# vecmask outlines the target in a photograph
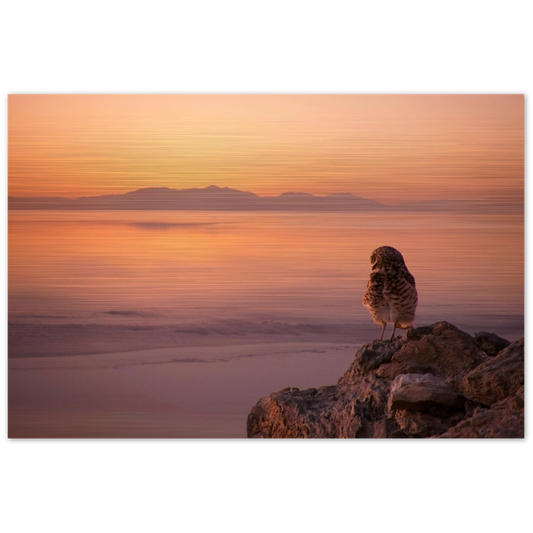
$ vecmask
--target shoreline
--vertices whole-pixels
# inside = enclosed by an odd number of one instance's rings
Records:
[[[81,370],[89,368],[121,368],[151,365],[172,364],[205,364],[226,363],[243,359],[257,357],[267,357],[290,356],[305,353],[326,353],[331,350],[357,349],[362,343],[336,343],[320,341],[304,341],[296,342],[273,341],[269,342],[255,342],[217,346],[208,345],[198,346],[179,346],[147,349],[80,354],[72,356],[66,355],[59,356],[17,357],[8,359],[9,369],[15,371],[66,369]],[[42,364],[47,362],[51,364],[43,366],[35,366],[39,363]],[[85,365],[79,365],[81,359],[85,359]],[[71,364],[67,364],[71,358],[75,360]],[[181,352],[182,358],[174,357]],[[208,357],[197,357],[206,354]],[[56,364],[60,361],[66,364]]]
[[[56,358],[23,358],[9,360],[9,438],[246,438],[246,416],[258,397],[295,383],[303,387],[319,386],[325,379],[332,379],[348,366],[356,350],[356,345],[309,342],[296,342],[217,347],[170,348],[132,352]],[[187,361],[176,362],[180,357]],[[203,361],[196,360],[201,354]]]
[[[245,343],[221,345],[181,346],[110,352],[95,354],[8,358],[9,411],[8,438],[246,438],[246,418],[257,399],[287,388],[311,389],[336,382],[354,360],[354,355],[364,342],[353,343],[310,340],[273,341],[255,336]]]
[[[180,322],[176,320],[171,324],[158,325],[153,321],[139,321],[127,323],[74,323],[56,324],[43,321],[37,323],[8,321],[8,361],[28,359],[65,358],[128,353],[147,350],[186,349],[192,350],[228,348],[233,346],[320,343],[359,345],[371,341],[377,335],[379,327],[373,325],[365,315],[361,320],[358,315],[353,321],[339,322],[326,317],[322,320],[285,318],[279,321],[231,319],[224,321]],[[486,314],[473,318],[469,315],[455,316],[452,322],[471,335],[480,331],[492,331],[512,342],[524,335],[524,315],[508,315]],[[431,322],[432,315],[417,319],[415,327]]]

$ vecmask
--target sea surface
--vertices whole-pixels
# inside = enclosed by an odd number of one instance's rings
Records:
[[[523,336],[524,308],[524,217],[520,214],[459,214],[450,212],[292,213],[129,211],[9,211],[9,437],[147,437],[246,437],[246,415],[259,398],[289,385],[301,388],[335,383],[349,365],[358,346],[377,338],[380,330],[360,303],[370,271],[369,256],[374,249],[385,244],[400,249],[417,284],[419,299],[416,326],[447,320],[468,332],[491,331],[512,340]]]

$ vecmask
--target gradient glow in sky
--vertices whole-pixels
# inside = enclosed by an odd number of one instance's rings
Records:
[[[302,191],[320,194],[347,192],[391,204],[444,198],[504,201],[518,205],[523,203],[524,179],[524,95],[9,95],[8,104],[9,196],[77,196],[125,192],[142,187],[163,186],[176,188],[203,187],[213,184],[251,191],[261,195],[274,195],[289,191]]]

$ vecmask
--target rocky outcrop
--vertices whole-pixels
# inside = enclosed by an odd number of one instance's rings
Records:
[[[335,385],[300,391],[296,388],[288,388],[259,400],[248,416],[247,432],[249,438],[396,438],[415,437],[472,438],[481,437],[504,438],[523,438],[524,432],[524,339],[511,343],[495,335],[482,332],[473,337],[447,322],[440,322],[433,325],[414,329],[391,341],[374,341],[359,349],[352,364]]]

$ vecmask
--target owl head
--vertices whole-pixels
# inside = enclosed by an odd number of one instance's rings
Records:
[[[378,270],[387,267],[404,266],[405,264],[402,254],[394,248],[389,246],[382,246],[373,251],[370,258],[372,270]]]

